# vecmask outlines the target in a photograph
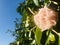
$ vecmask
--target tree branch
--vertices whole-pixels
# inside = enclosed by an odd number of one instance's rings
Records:
[[[53,32],[59,36],[59,33],[52,29]]]
[[[34,15],[36,14],[28,7],[28,10]]]

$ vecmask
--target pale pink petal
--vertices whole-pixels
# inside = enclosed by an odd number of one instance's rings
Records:
[[[53,12],[53,10],[46,7],[39,9],[38,13],[34,16],[34,21],[37,26],[42,30],[40,31],[44,31],[51,28],[51,27],[56,25],[57,18],[57,14],[56,14],[54,10]]]

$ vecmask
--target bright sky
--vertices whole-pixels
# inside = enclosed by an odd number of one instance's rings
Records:
[[[6,33],[8,29],[13,30],[14,30],[14,24],[15,18],[20,18],[19,14],[16,12],[16,8],[18,7],[19,2],[22,2],[24,0],[0,0],[0,45],[9,45],[9,43],[14,41],[14,38],[8,33]]]

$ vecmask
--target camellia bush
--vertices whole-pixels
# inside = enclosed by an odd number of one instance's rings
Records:
[[[60,45],[60,0],[24,0],[24,2],[20,3],[17,9],[17,12],[23,17],[19,20],[21,20],[21,23],[17,18],[15,22],[16,27],[14,33],[15,38],[16,36],[16,40],[12,43],[15,43],[12,45]]]

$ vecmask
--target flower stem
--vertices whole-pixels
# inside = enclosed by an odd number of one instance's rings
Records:
[[[59,36],[58,32],[56,32],[56,31],[52,29],[53,32]]]

